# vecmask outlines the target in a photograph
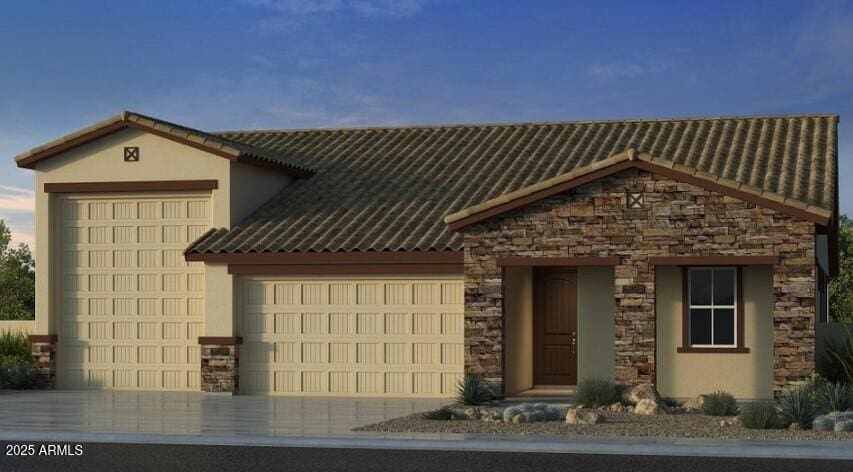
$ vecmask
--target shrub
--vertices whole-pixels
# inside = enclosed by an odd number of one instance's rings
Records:
[[[493,396],[489,388],[481,382],[480,376],[466,375],[457,384],[457,401],[466,405],[479,405],[491,401]]]
[[[527,403],[517,405],[506,408],[503,413],[503,418],[504,422],[511,422],[514,416],[520,415],[524,418],[524,422],[536,422],[553,421],[561,419],[562,414],[560,410],[544,403],[537,403],[535,404]]]
[[[780,404],[782,409],[782,416],[787,424],[798,424],[802,429],[807,429],[811,427],[817,413],[812,399],[807,389],[801,388],[790,390],[783,394],[780,400]]]
[[[737,403],[735,399],[730,393],[723,391],[717,391],[710,394],[704,395],[704,402],[702,406],[702,413],[712,416],[732,416],[737,415],[738,411]]]
[[[23,362],[18,359],[7,358],[0,363],[0,385],[7,388],[18,389],[30,389],[35,388],[37,381],[36,371],[30,362]]]
[[[821,385],[816,391],[816,400],[821,412],[841,411],[845,411],[853,407],[853,387],[847,383],[836,382],[834,383],[828,382]]]
[[[780,421],[778,412],[774,403],[770,401],[760,401],[747,404],[740,408],[739,419],[740,423],[746,428],[751,429],[773,429],[780,426]]]
[[[828,378],[833,381],[840,382],[853,383],[853,334],[849,327],[845,326],[846,332],[846,336],[842,339],[837,341],[827,340],[825,351],[822,356],[820,364],[822,373]]]
[[[31,345],[24,333],[4,331],[0,333],[0,360],[7,359],[12,359],[24,362],[30,362],[32,349]]]
[[[577,387],[575,397],[577,404],[590,408],[595,408],[609,405],[617,401],[619,397],[616,386],[613,382],[602,378],[590,378],[580,381]]]
[[[428,411],[422,414],[422,418],[429,420],[440,420],[444,421],[451,420],[453,415],[452,410],[448,407],[443,407],[435,410]]]

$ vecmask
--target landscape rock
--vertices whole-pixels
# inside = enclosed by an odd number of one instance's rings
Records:
[[[555,421],[560,419],[562,413],[556,408],[544,403],[524,403],[506,408],[503,412],[503,422],[513,422],[514,417],[520,415],[524,417],[524,422],[536,422]]]
[[[626,410],[626,406],[619,402],[618,402],[611,404],[608,408],[610,411],[615,412],[625,412]]]
[[[603,423],[607,420],[604,416],[597,412],[592,410],[571,408],[567,411],[565,419],[565,424],[588,424],[590,425]]]
[[[705,399],[705,395],[700,395],[687,401],[682,406],[685,412],[692,413],[700,412],[703,407]]]
[[[812,429],[819,431],[840,431],[837,429],[839,423],[853,422],[853,411],[843,412],[835,411],[817,417],[813,420]],[[842,429],[847,426],[841,426]]]
[[[735,416],[734,418],[724,419],[720,420],[720,426],[723,427],[729,427],[734,426],[738,424],[738,420]]]
[[[793,422],[795,423],[791,423],[788,427],[789,430],[796,431],[802,430],[802,428],[799,423]]]
[[[641,400],[652,400],[658,403],[663,401],[653,385],[648,383],[636,385],[625,390],[622,394],[622,398],[623,402],[633,405],[637,405]]]
[[[664,404],[650,399],[643,399],[638,402],[634,409],[633,413],[639,415],[650,415],[665,414],[668,412]]]

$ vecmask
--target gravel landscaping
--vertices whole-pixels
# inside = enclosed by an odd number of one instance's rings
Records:
[[[750,430],[737,424],[736,418],[722,418],[699,414],[641,415],[600,410],[607,420],[600,424],[565,424],[564,420],[533,423],[519,423],[489,422],[478,420],[427,420],[419,413],[357,428],[354,431],[386,432],[459,433],[486,434],[561,435],[574,436],[617,436],[751,439],[797,440],[840,440],[853,441],[853,432],[775,429],[771,430]],[[726,426],[721,426],[721,421],[727,422]]]

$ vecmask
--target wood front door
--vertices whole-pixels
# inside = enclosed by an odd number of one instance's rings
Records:
[[[534,291],[534,382],[540,385],[575,385],[577,381],[577,275],[576,271],[559,268],[543,268],[535,270]]]

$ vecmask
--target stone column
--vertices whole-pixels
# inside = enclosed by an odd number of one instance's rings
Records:
[[[242,343],[242,337],[199,337],[199,343],[201,347],[201,388],[202,392],[238,394],[239,389],[239,366],[238,345]]]
[[[28,338],[32,347],[31,351],[32,357],[37,373],[37,387],[43,389],[54,389],[56,380],[56,351],[57,335],[30,335]]]
[[[655,348],[656,326],[655,301],[655,278],[654,267],[649,264],[646,256],[623,257],[622,263],[615,267],[615,380],[619,383],[632,385],[642,383],[655,383]]]

